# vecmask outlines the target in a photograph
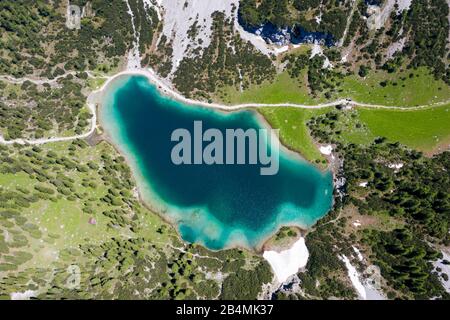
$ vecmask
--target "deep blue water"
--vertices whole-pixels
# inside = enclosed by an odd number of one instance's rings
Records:
[[[283,148],[280,153],[280,168],[277,175],[267,176],[260,176],[260,165],[174,165],[171,160],[171,151],[176,142],[172,142],[170,138],[174,129],[181,128],[192,130],[194,121],[201,120],[205,131],[209,128],[218,128],[223,132],[227,129],[235,129],[262,128],[260,120],[253,111],[240,111],[226,113],[199,106],[189,106],[161,95],[155,87],[146,78],[139,76],[126,76],[115,81],[108,87],[100,115],[100,121],[107,133],[130,162],[139,187],[144,199],[164,216],[175,223],[184,239],[189,242],[199,242],[212,249],[220,249],[237,245],[253,248],[259,247],[266,238],[272,234],[282,225],[296,225],[302,227],[309,227],[328,212],[332,203],[332,173],[323,173],[310,164]]]

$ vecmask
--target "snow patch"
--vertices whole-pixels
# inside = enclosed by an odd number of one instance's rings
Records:
[[[364,258],[363,257],[361,253],[358,248],[357,248],[354,246],[352,246],[352,247],[355,252],[357,256],[359,261],[363,261]]]
[[[12,300],[30,300],[30,298],[35,297],[37,292],[32,290],[27,290],[23,292],[15,292],[10,294],[11,301]]]
[[[328,146],[322,146],[319,148],[320,152],[324,155],[331,155],[333,148],[331,145],[326,145]]]
[[[277,55],[281,53],[286,52],[289,50],[289,46],[287,45],[280,47],[275,47],[273,50],[273,52]]]
[[[277,280],[281,283],[285,282],[289,277],[297,273],[299,269],[305,267],[308,261],[309,253],[305,244],[305,238],[300,238],[290,249],[279,252],[273,251],[264,251],[263,256],[268,262],[272,268],[276,276]]]
[[[398,14],[405,10],[409,10],[410,6],[412,2],[412,0],[397,0],[398,7],[397,14]]]
[[[360,182],[358,185],[361,187],[365,187],[369,184],[368,183],[367,181],[362,181],[364,182]]]
[[[445,280],[439,275],[439,278],[443,286],[448,293],[450,293],[450,265],[448,264],[443,264],[444,260],[446,260],[450,262],[450,255],[444,251],[442,251],[443,257],[444,258],[435,262],[434,263],[435,268],[439,267],[442,271],[439,273],[443,273],[447,274],[448,278],[449,279]]]
[[[348,273],[348,275],[350,279],[360,298],[366,300],[367,297],[365,289],[363,285],[359,279],[359,275],[355,267],[351,264],[349,259],[344,255],[342,255],[338,258],[342,261],[343,261],[347,269]]]

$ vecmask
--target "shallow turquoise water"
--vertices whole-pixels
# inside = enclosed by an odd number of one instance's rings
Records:
[[[260,175],[260,165],[174,165],[171,160],[171,151],[176,142],[172,142],[170,138],[174,129],[181,128],[192,130],[194,121],[202,120],[204,129],[217,128],[223,132],[227,129],[263,128],[263,125],[253,111],[240,111],[226,113],[203,107],[186,105],[163,96],[158,91],[146,78],[139,76],[126,76],[115,81],[108,87],[100,114],[101,124],[116,145],[131,163],[140,191],[148,203],[177,226],[181,235],[186,241],[200,243],[211,249],[220,249],[239,245],[254,248],[259,247],[266,238],[272,234],[282,225],[294,225],[305,228],[310,226],[329,211],[332,203],[332,177],[330,172],[323,173],[310,164],[282,148],[280,152],[280,167],[277,175],[267,176]]]

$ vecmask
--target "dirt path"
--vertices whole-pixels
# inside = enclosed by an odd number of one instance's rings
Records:
[[[27,81],[29,81],[35,84],[40,85],[47,83],[53,83],[58,81],[59,79],[64,78],[70,75],[77,76],[75,75],[79,72],[71,71],[61,75],[57,76],[53,79],[33,78],[28,77],[16,78],[12,76],[8,75],[0,75],[0,80],[3,81],[9,82],[15,84],[21,84]],[[90,72],[90,71],[85,71],[91,79],[97,77]]]
[[[402,110],[407,111],[431,108],[449,104],[450,100],[440,102],[431,104],[412,107],[400,106],[389,106],[363,103],[348,99],[341,99],[326,103],[314,105],[306,105],[290,103],[265,104],[257,103],[249,103],[233,105],[223,105],[215,103],[208,103],[186,98],[172,88],[170,84],[161,79],[151,70],[145,70],[141,69],[139,70],[125,71],[108,78],[101,88],[92,92],[88,99],[88,107],[92,114],[91,125],[90,130],[83,134],[65,137],[56,137],[36,139],[25,139],[5,140],[0,134],[0,144],[27,144],[36,145],[48,143],[67,141],[78,139],[86,138],[94,132],[97,125],[97,117],[95,104],[92,100],[93,96],[103,91],[110,83],[120,76],[133,75],[141,75],[147,77],[149,81],[156,85],[161,92],[175,99],[190,105],[212,108],[228,111],[232,111],[249,108],[280,107],[286,107],[308,109],[318,109],[332,107],[339,105],[349,105],[359,107],[379,109]],[[54,79],[48,80],[42,79],[36,80],[24,78],[18,79],[8,76],[0,76],[1,79],[15,83],[20,83],[28,80],[41,83],[57,81],[58,78],[64,77],[71,73],[67,73]],[[91,73],[88,72],[89,76],[94,77]]]

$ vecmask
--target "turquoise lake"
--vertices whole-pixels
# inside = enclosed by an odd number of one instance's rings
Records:
[[[245,110],[227,113],[206,107],[187,105],[162,95],[144,76],[129,76],[119,77],[107,86],[100,112],[100,123],[112,141],[130,163],[142,197],[150,207],[175,225],[185,241],[198,243],[215,250],[238,246],[257,248],[281,226],[288,225],[308,228],[331,209],[333,188],[331,173],[321,171],[295,154],[281,147],[278,174],[269,176],[260,175],[260,165],[174,165],[171,160],[171,152],[176,142],[171,142],[171,133],[180,127],[192,130],[194,121],[202,121],[204,129],[216,128],[223,132],[227,129],[266,128],[255,111]]]

